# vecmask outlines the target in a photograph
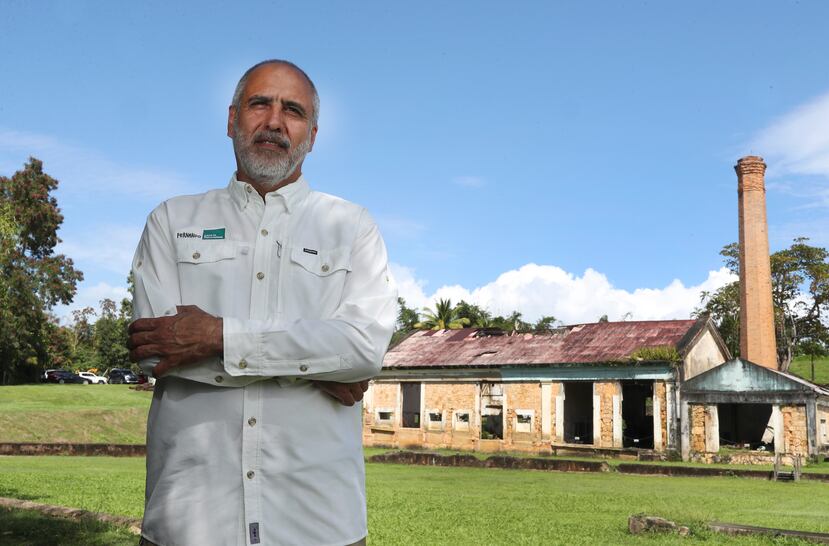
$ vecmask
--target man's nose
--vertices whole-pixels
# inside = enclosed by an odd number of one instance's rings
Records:
[[[266,128],[270,130],[282,132],[284,133],[285,129],[285,123],[284,114],[281,108],[275,107],[270,109],[269,115],[266,121]]]

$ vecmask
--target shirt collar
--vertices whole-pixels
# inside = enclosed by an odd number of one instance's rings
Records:
[[[273,192],[269,192],[265,198],[282,198],[288,212],[291,213],[295,207],[299,205],[310,192],[310,188],[307,182],[301,174],[297,180]],[[231,178],[228,186],[228,190],[233,200],[243,211],[253,199],[260,200],[258,194],[253,186],[245,182],[237,180],[235,171]]]

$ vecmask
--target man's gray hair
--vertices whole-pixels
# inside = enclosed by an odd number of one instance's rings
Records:
[[[258,63],[249,68],[240,79],[235,89],[232,100],[232,105],[236,110],[240,109],[242,96],[249,77],[252,72],[263,65],[272,64],[278,64],[291,67],[304,77],[312,90],[312,111],[311,116],[312,126],[316,127],[318,123],[320,104],[319,96],[315,85],[309,76],[299,67],[295,64],[289,61],[280,59],[270,59]]]

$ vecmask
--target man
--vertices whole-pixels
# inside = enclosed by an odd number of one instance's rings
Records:
[[[168,200],[151,213],[133,262],[136,318],[130,328],[130,356],[158,378],[148,419],[146,502],[141,541],[159,545],[333,545],[362,544],[367,533],[360,404],[367,380],[378,372],[396,320],[396,291],[390,282],[385,247],[376,226],[364,209],[340,199],[310,190],[300,171],[305,155],[313,149],[320,103],[313,83],[303,71],[287,61],[271,60],[255,65],[240,79],[229,110],[227,135],[233,140],[237,169],[227,188]]]

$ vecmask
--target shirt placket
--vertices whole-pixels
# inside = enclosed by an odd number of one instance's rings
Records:
[[[261,412],[263,383],[259,381],[244,388],[242,434],[242,476],[244,503],[246,544],[261,544],[262,526],[268,522],[263,522],[262,513],[263,476],[261,470],[261,430],[264,417]],[[250,319],[266,319],[268,315],[269,292],[276,286],[278,268],[271,267],[273,254],[277,251],[276,220],[283,205],[281,199],[267,199],[254,239],[253,268],[251,272],[250,311]]]

